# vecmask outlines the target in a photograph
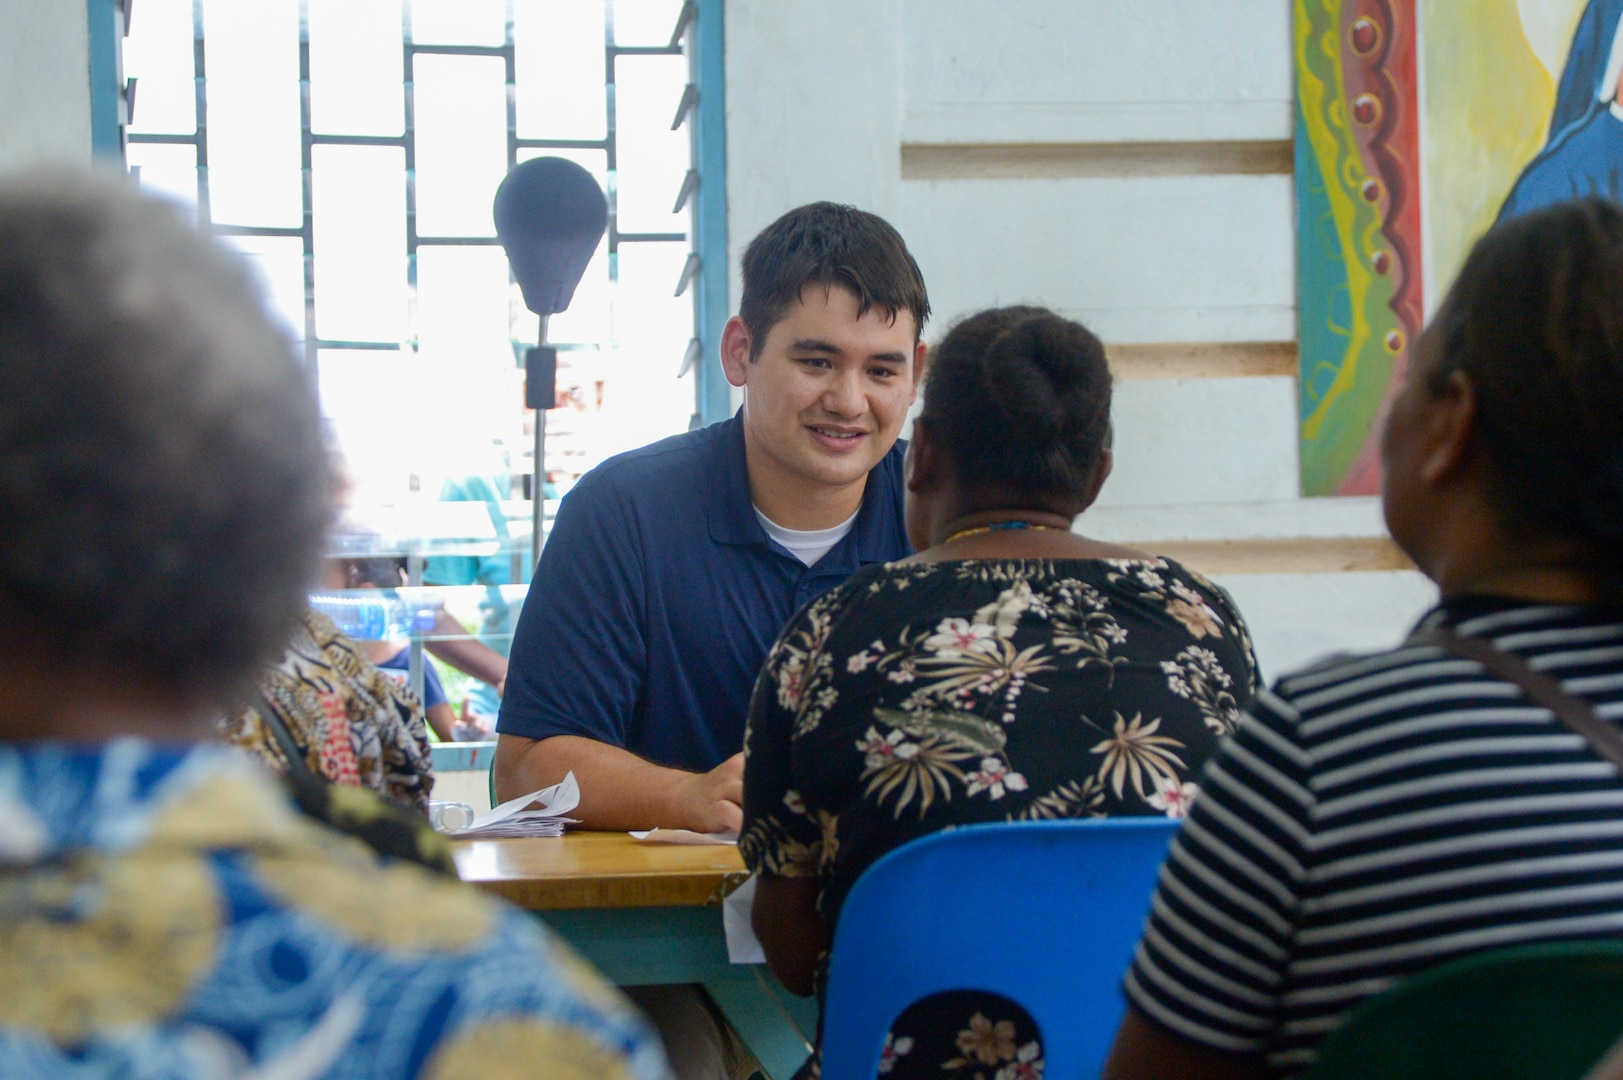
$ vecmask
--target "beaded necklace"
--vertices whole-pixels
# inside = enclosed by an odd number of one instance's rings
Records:
[[[963,537],[997,531],[1030,529],[1054,531],[1071,531],[1057,526],[1044,525],[1018,520],[1012,520],[959,530],[946,537],[941,543],[948,543]]]

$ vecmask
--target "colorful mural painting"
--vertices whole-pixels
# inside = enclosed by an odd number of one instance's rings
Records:
[[[1297,111],[1295,144],[1298,229],[1298,297],[1303,490],[1308,495],[1373,491],[1378,483],[1378,461],[1369,436],[1420,321],[1419,146],[1415,0],[1296,0]]]
[[[1296,162],[1302,483],[1305,495],[1368,494],[1379,489],[1378,427],[1423,320],[1441,298],[1475,239],[1497,219],[1578,195],[1597,193],[1623,198],[1623,106],[1617,98],[1623,63],[1623,0],[1295,0]]]

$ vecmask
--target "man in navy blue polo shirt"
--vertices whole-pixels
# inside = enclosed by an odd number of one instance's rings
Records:
[[[726,324],[720,354],[729,382],[744,389],[744,406],[732,419],[612,458],[582,478],[561,506],[518,623],[499,722],[495,780],[502,799],[544,787],[573,769],[582,789],[578,815],[589,828],[737,829],[741,821],[743,735],[751,691],[767,650],[792,612],[866,565],[909,555],[902,514],[902,454],[896,440],[917,389],[925,351],[919,335],[930,308],[921,274],[898,233],[879,217],[848,207],[820,202],[790,211],[751,241],[743,260],[741,313]]]

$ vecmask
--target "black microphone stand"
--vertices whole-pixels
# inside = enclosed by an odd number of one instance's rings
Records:
[[[608,222],[608,202],[598,184],[582,166],[562,158],[542,157],[527,160],[512,167],[496,191],[492,211],[497,233],[529,309],[541,317],[537,345],[526,352],[526,406],[534,410],[534,456],[532,464],[532,567],[538,559],[542,544],[546,477],[545,444],[546,413],[556,405],[556,350],[547,344],[549,315],[566,310]]]
[[[549,315],[540,315],[538,345],[528,350],[526,356],[526,405],[534,410],[533,428],[534,438],[531,493],[532,499],[532,524],[531,567],[532,573],[540,553],[544,512],[544,489],[546,481],[545,444],[547,413],[556,403],[556,350],[547,344]]]

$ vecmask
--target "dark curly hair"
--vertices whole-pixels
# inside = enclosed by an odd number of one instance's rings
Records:
[[[246,264],[207,239],[171,205],[138,195],[127,178],[47,171],[0,183],[0,522],[0,648],[60,667],[64,680],[87,675],[126,679],[209,704],[222,704],[280,649],[306,602],[329,521],[333,480],[311,381],[269,316]]]
[[[1032,499],[1070,501],[1084,497],[1109,436],[1112,380],[1101,341],[1082,325],[1040,307],[1014,306],[983,311],[956,323],[937,348],[927,370],[921,420],[949,454],[959,486],[967,492],[995,490]]]
[[[1454,370],[1465,372],[1477,398],[1479,439],[1490,465],[1494,499],[1507,525],[1591,543],[1602,553],[1604,563],[1623,577],[1623,206],[1600,198],[1586,198],[1540,210],[1495,226],[1472,249],[1443,307],[1438,358],[1418,375],[1433,392],[1440,391]]]
[[[876,306],[893,318],[902,310],[913,313],[917,340],[931,311],[922,274],[899,233],[879,216],[845,205],[820,201],[790,210],[762,231],[749,244],[741,260],[742,293],[739,316],[751,332],[751,361],[757,359],[771,328],[778,323],[807,286],[842,286],[859,298],[859,316]]]

